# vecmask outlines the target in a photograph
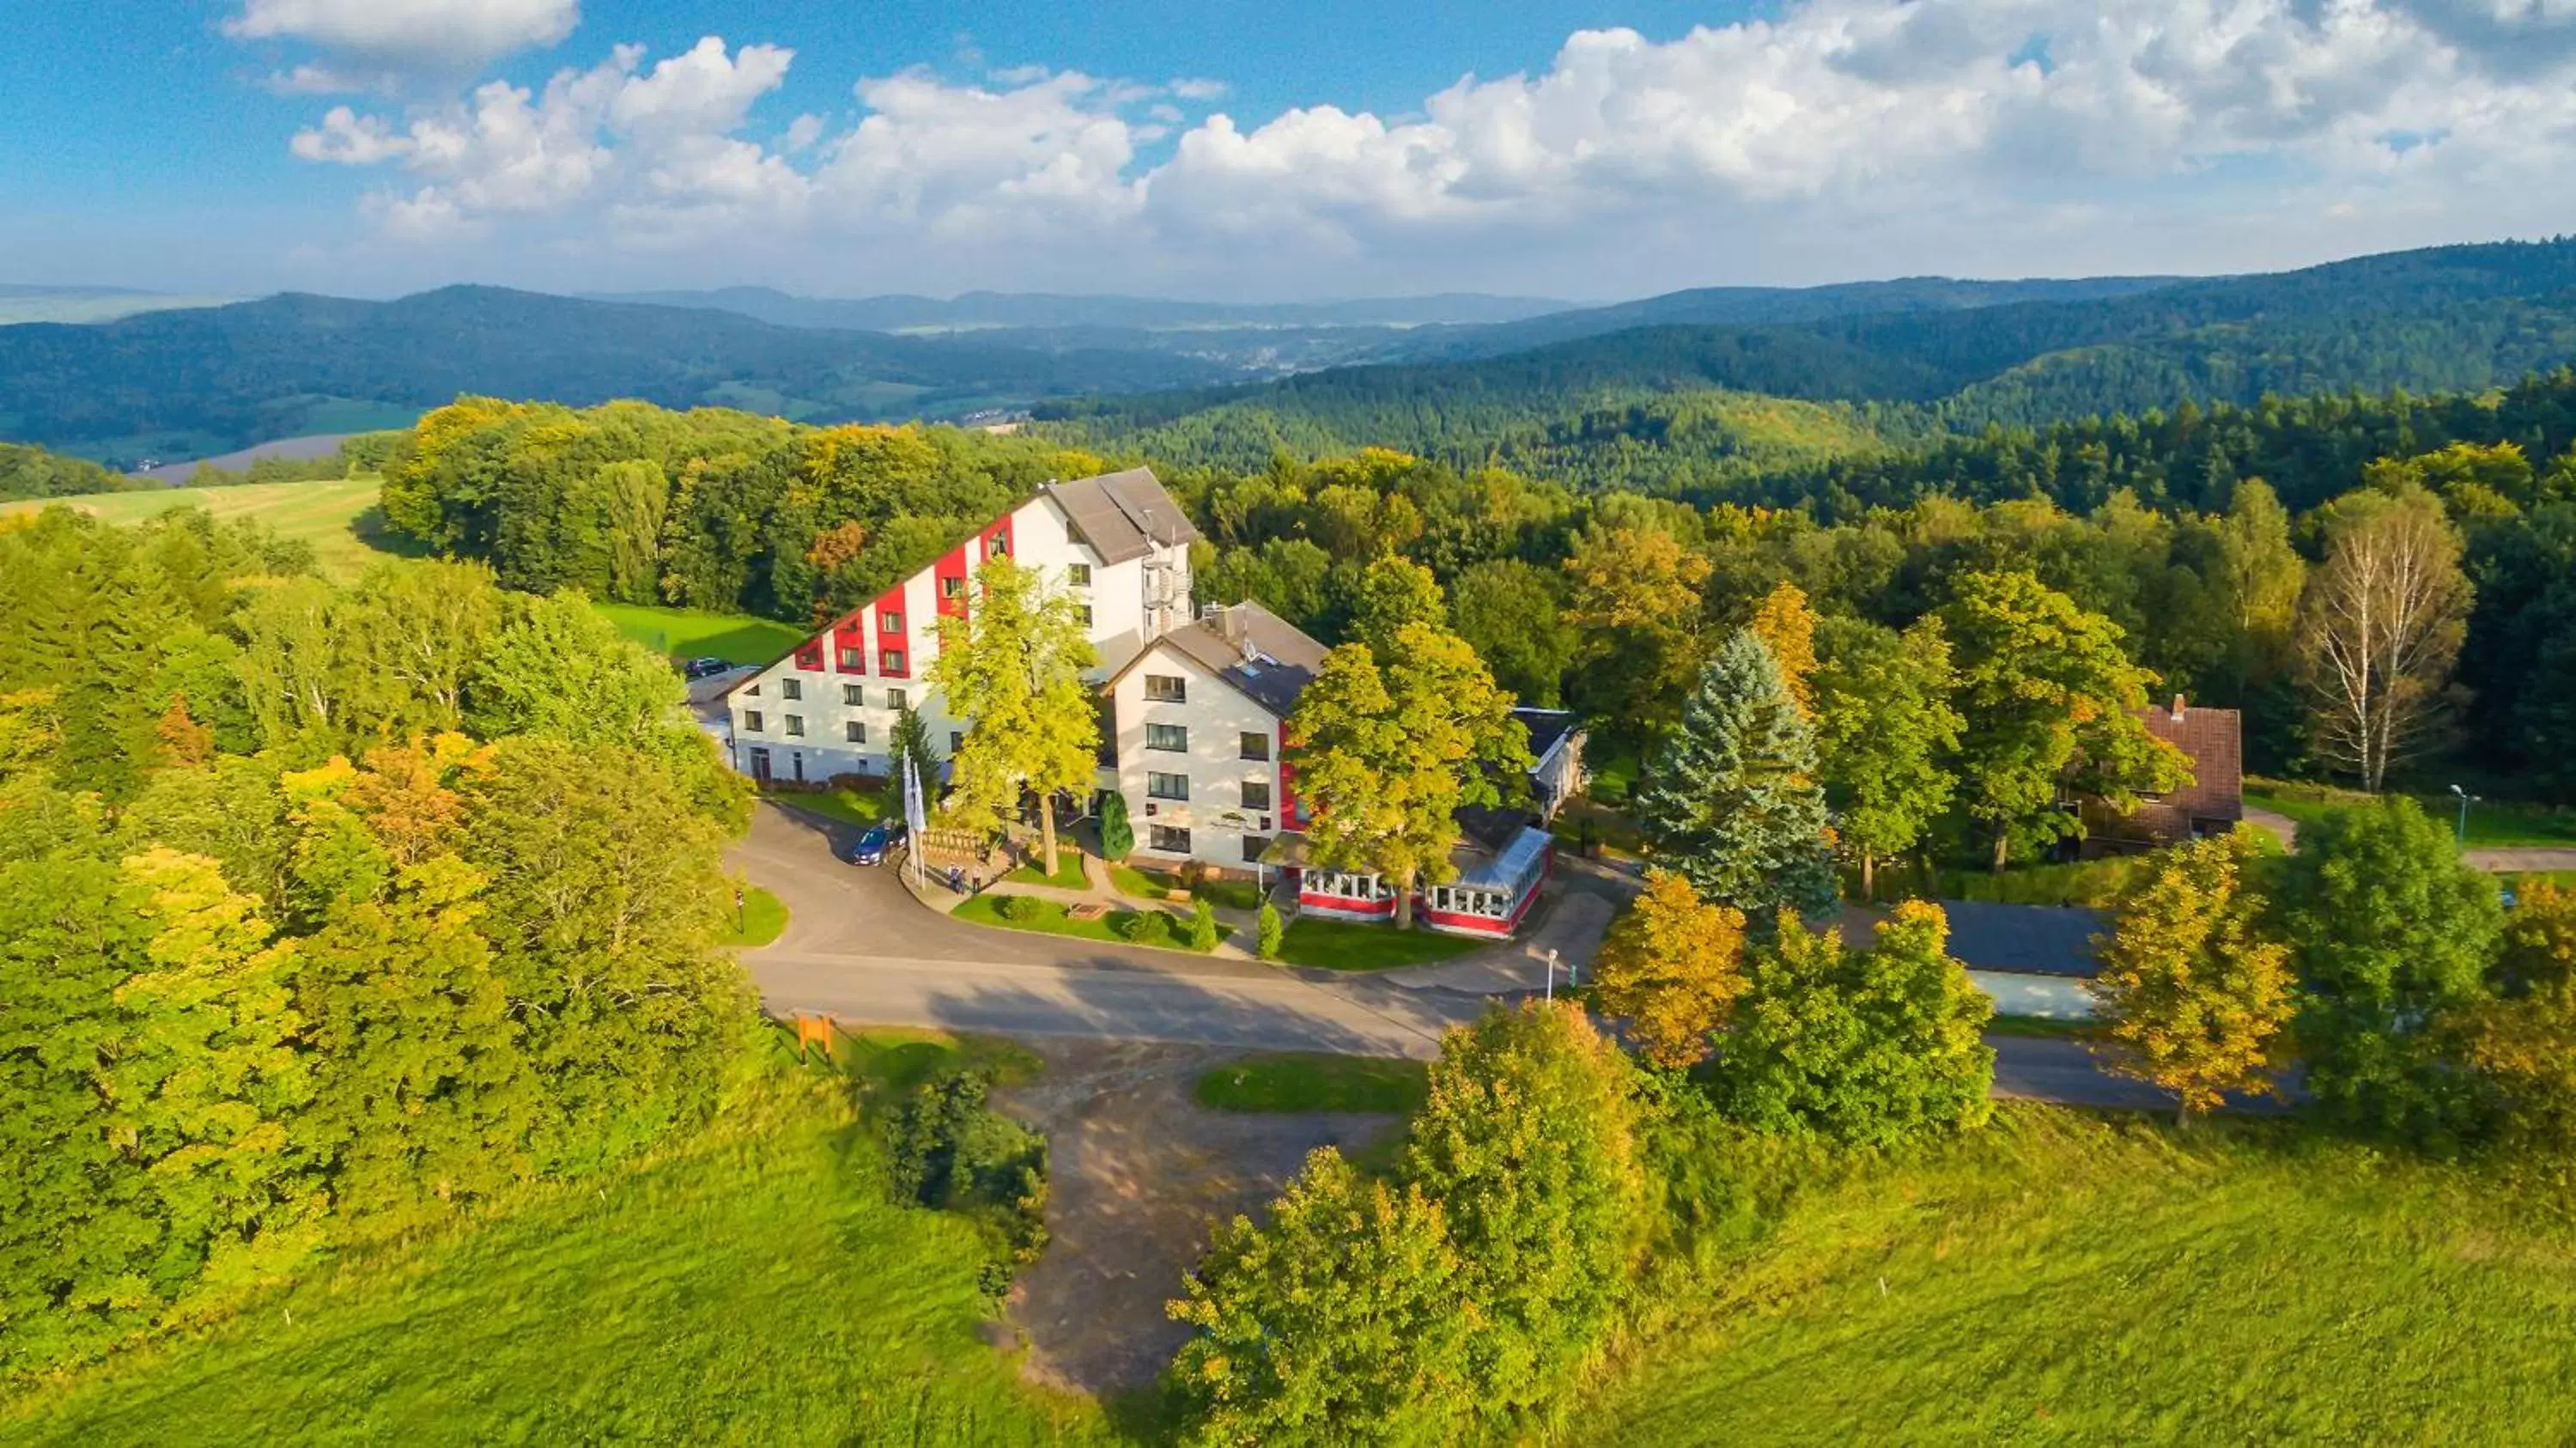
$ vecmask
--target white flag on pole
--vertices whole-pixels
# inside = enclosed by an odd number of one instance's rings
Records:
[[[913,865],[916,889],[922,887],[925,881],[921,854],[926,821],[924,805],[917,761],[906,759],[904,811],[908,835],[908,853]]]

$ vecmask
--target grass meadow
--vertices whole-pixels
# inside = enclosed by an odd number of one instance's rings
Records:
[[[506,1217],[443,1239],[358,1257],[199,1337],[139,1351],[104,1367],[0,1401],[0,1442],[86,1448],[165,1444],[800,1443],[896,1443],[983,1448],[1110,1441],[1102,1414],[1089,1403],[1022,1387],[1013,1362],[977,1335],[986,1310],[974,1279],[984,1248],[963,1218],[888,1204],[878,1154],[837,1082],[819,1067],[768,1081],[724,1123],[637,1165],[540,1195]]]

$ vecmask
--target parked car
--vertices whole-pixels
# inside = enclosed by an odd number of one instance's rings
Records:
[[[854,847],[851,856],[852,863],[863,866],[882,865],[889,850],[903,839],[904,827],[900,822],[882,822],[871,826],[863,833]]]
[[[722,674],[734,667],[729,661],[711,656],[688,659],[683,666],[684,677],[690,680],[697,680]]]

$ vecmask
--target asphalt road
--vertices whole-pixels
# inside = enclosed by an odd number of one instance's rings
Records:
[[[1008,1036],[1136,1040],[1257,1050],[1302,1050],[1430,1058],[1445,1027],[1474,1019],[1494,997],[1476,990],[1403,983],[1386,975],[1352,976],[993,928],[954,921],[914,902],[890,869],[845,865],[848,828],[763,805],[733,857],[737,866],[789,906],[790,926],[779,942],[742,957],[772,1013],[816,1012],[856,1023],[926,1026]],[[2171,1097],[2149,1087],[2104,1075],[2080,1043],[2052,1038],[1989,1036],[1997,1053],[1995,1094],[2108,1108],[2171,1109]],[[1590,888],[1568,873],[1564,888]]]

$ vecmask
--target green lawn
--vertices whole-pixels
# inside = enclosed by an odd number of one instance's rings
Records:
[[[999,912],[999,901],[1009,897],[987,894],[968,898],[953,911],[954,918],[985,925],[1120,944],[1135,944],[1187,950],[1188,920],[1156,912],[1113,911],[1097,919],[1081,921],[1070,919],[1063,905],[1050,901],[1035,901],[1036,913],[1024,920],[1005,919]],[[1133,942],[1117,933],[1116,922],[1137,913],[1159,916],[1165,923],[1161,929]],[[1231,935],[1231,927],[1218,926],[1221,940]]]
[[[889,817],[895,809],[881,789],[833,788],[818,790],[775,790],[764,796],[784,806],[818,814],[853,825],[867,826]]]
[[[1411,1112],[1421,1105],[1427,1093],[1427,1066],[1419,1061],[1283,1052],[1230,1063],[1204,1072],[1194,1084],[1197,1102],[1214,1109],[1242,1112]]]
[[[777,897],[765,889],[754,886],[746,889],[737,927],[729,931],[722,944],[732,947],[755,948],[772,943],[782,934],[788,922],[788,910]]]
[[[855,1125],[846,1093],[818,1070],[762,1086],[717,1128],[686,1134],[664,1159],[572,1185],[456,1238],[351,1261],[192,1341],[145,1351],[0,1405],[0,1441],[79,1448],[169,1444],[864,1443],[1031,1445],[1114,1441],[1096,1407],[1023,1388],[1011,1361],[979,1340],[976,1272],[986,1248],[964,1218],[888,1205],[875,1146]]]
[[[1163,900],[1169,895],[1170,884],[1161,877],[1122,863],[1111,862],[1108,868],[1114,888],[1120,893],[1132,898],[1147,900]]]
[[[1582,1441],[1645,1448],[1732,1444],[2564,1443],[2576,1437],[2576,1394],[2567,1390],[2568,1322],[2576,1319],[2576,1258],[2564,1220],[2451,1170],[2303,1137],[2289,1123],[2225,1124],[2180,1137],[2163,1122],[2106,1122],[2062,1109],[2007,1103],[1992,1131],[1902,1160],[1852,1158],[1841,1172],[1811,1172],[1784,1212],[1747,1212],[1694,1277],[1662,1300],[1704,1322],[1633,1349],[1627,1370],[1570,1415]],[[1775,1188],[1781,1174],[1752,1152],[1744,1162],[1713,1164],[1705,1179],[1746,1201]]]
[[[283,536],[311,543],[322,571],[342,579],[352,577],[372,561],[419,552],[411,541],[386,534],[376,508],[380,483],[374,477],[330,481],[247,484],[210,488],[179,488],[95,495],[57,501],[115,524],[139,523],[174,507],[201,507],[219,519],[254,516]],[[0,504],[0,516],[42,508],[43,500]]]
[[[2576,847],[2576,811],[2513,800],[2481,800],[2469,807],[2466,844],[2471,848]],[[2334,808],[2369,802],[2371,797],[2359,792],[2283,781],[2249,780],[2244,798],[2247,806],[2268,809],[2301,823],[2310,822]],[[2434,818],[2456,828],[2459,820],[2459,801],[2444,791],[2416,793],[2417,802]]]
[[[1163,871],[1151,871],[1113,862],[1109,867],[1113,885],[1119,892],[1132,898],[1164,901],[1183,888],[1177,876]],[[1252,880],[1212,878],[1191,889],[1191,899],[1203,898],[1220,907],[1248,911],[1258,910],[1265,895],[1259,884]]]
[[[1443,962],[1480,948],[1489,942],[1418,929],[1406,931],[1389,924],[1369,924],[1304,917],[1291,922],[1284,932],[1279,960],[1283,963],[1345,971],[1367,971]]]
[[[695,610],[594,601],[592,609],[611,621],[627,638],[674,659],[715,657],[739,664],[768,664],[789,652],[808,635],[791,624],[744,615],[715,613]]]
[[[1078,849],[1060,842],[1057,858],[1057,872],[1051,876],[1043,872],[1043,861],[1032,853],[1032,862],[1009,872],[1004,878],[1018,883],[1078,890],[1087,889],[1088,881],[1084,868],[1084,854]]]

